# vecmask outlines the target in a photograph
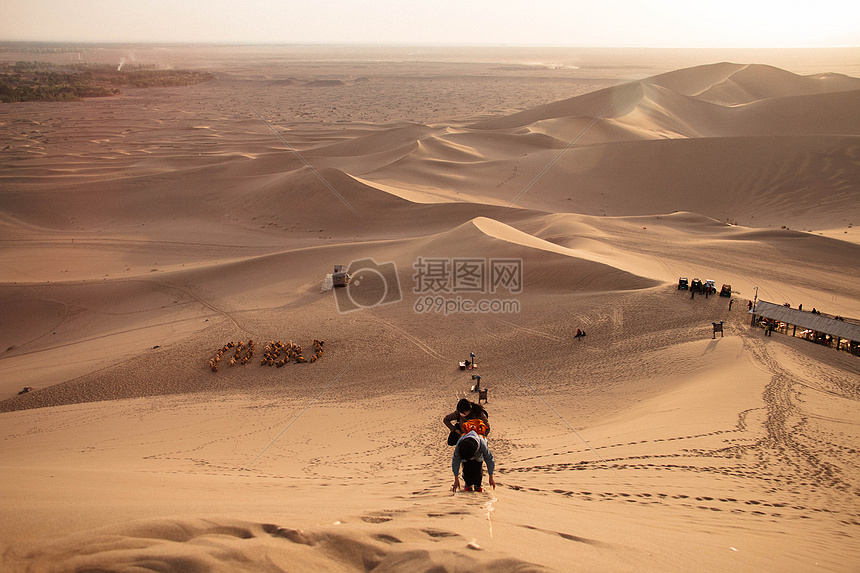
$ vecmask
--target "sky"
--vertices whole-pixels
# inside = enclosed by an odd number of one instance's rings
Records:
[[[713,48],[860,47],[860,2],[852,0],[731,0],[708,2],[700,0],[0,0],[0,41],[249,43],[306,44],[595,46]]]

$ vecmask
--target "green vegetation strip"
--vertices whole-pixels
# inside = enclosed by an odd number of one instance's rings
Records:
[[[93,97],[106,97],[122,94],[121,87],[147,88],[152,87],[170,87],[192,85],[208,81],[215,77],[212,73],[189,70],[161,69],[144,66],[118,66],[95,64],[60,65],[42,62],[20,62],[0,64],[0,102],[5,103],[32,101],[70,101]]]

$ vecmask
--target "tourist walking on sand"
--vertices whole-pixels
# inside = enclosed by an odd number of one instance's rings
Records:
[[[775,329],[775,321],[771,320],[767,323],[766,330],[766,336],[772,336],[772,333]]]
[[[730,299],[729,304],[729,311],[731,311],[733,302],[733,299]]]

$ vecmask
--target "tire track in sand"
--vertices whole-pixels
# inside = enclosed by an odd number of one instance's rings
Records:
[[[410,334],[392,323],[371,314],[367,314],[368,317],[376,321],[382,325],[394,331],[414,344],[420,349],[434,359],[446,361],[450,359],[437,352],[427,344],[423,342],[420,338]]]
[[[221,315],[234,324],[235,327],[250,336],[254,335],[244,326],[229,312],[209,302],[187,288],[176,285],[165,283],[150,279],[121,279],[116,282],[141,282],[155,284],[160,286],[165,289],[178,291],[185,294],[200,304],[216,313]]]
[[[558,342],[563,342],[563,338],[534,329],[522,326],[496,317],[491,317],[495,320],[513,329],[526,333],[541,337]]]

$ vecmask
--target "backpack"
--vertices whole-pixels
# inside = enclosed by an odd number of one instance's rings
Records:
[[[473,431],[482,436],[486,436],[487,430],[488,429],[487,424],[483,421],[479,419],[471,419],[461,423],[461,429],[463,434]]]

